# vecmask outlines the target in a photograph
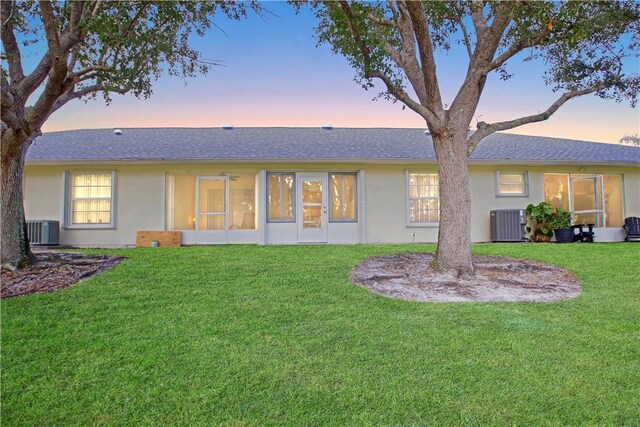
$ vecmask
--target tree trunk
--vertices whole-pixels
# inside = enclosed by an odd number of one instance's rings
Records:
[[[464,135],[442,136],[434,136],[433,141],[439,168],[440,221],[436,259],[436,266],[441,272],[451,274],[457,277],[470,277],[474,275],[474,269],[471,256],[471,201],[467,163],[466,132]]]
[[[0,179],[0,264],[15,268],[22,268],[34,259],[28,243],[23,201],[24,156],[29,145],[26,137],[21,140],[21,135],[17,135],[11,130],[6,130],[2,136],[2,151]]]

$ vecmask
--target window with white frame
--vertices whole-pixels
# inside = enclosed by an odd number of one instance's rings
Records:
[[[68,191],[67,210],[67,226],[74,226],[97,227],[112,227],[114,223],[113,219],[113,199],[114,193],[113,189],[114,177],[114,173],[110,172],[103,172],[81,173],[71,172],[67,174]]]
[[[292,173],[267,173],[267,218],[268,222],[295,222],[295,193],[294,189],[295,175]]]
[[[438,173],[426,173],[408,172],[408,221],[409,225],[431,224],[435,224],[439,223],[440,215],[439,194]]]
[[[330,222],[357,222],[356,209],[356,173],[330,173],[330,179],[331,188],[330,197],[331,201]]]
[[[528,197],[528,171],[496,171],[496,196],[521,197]]]

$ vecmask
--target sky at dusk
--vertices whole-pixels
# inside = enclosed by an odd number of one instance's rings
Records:
[[[327,45],[317,47],[314,32],[315,19],[308,9],[297,15],[292,8],[283,3],[272,2],[263,4],[274,15],[262,17],[251,15],[247,20],[236,22],[219,17],[214,21],[224,32],[213,27],[203,39],[194,39],[194,44],[203,54],[203,58],[223,61],[224,66],[213,67],[209,74],[185,81],[181,78],[164,76],[156,82],[152,98],[145,100],[128,95],[115,97],[111,105],[106,106],[101,98],[90,102],[72,101],[49,118],[42,131],[91,128],[159,127],[216,127],[227,124],[243,127],[316,127],[329,123],[337,127],[402,127],[425,128],[423,120],[410,109],[402,110],[402,104],[384,100],[371,101],[382,88],[366,91],[353,81],[354,71],[343,57],[333,54]],[[640,129],[640,111],[630,107],[628,103],[617,103],[591,95],[570,101],[547,121],[514,129],[512,133],[561,137],[615,143],[624,135],[638,133]],[[514,61],[507,68],[516,76],[507,82],[500,81],[496,74],[490,76],[477,112],[479,121],[494,122],[536,113],[545,109],[558,97],[541,80],[545,64]],[[442,53],[437,57],[439,75],[444,101],[450,103],[466,72],[466,52],[457,48],[447,54]],[[638,72],[640,63],[636,63],[634,72]]]

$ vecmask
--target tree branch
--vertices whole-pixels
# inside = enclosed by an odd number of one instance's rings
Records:
[[[82,19],[83,12],[86,1],[72,2],[72,8],[70,18],[64,31],[62,33],[67,34],[75,30]]]
[[[398,2],[398,27],[401,37],[403,63],[401,66],[419,99],[422,105],[429,109],[433,116],[437,119],[437,112],[429,106],[428,89],[424,79],[424,73],[418,60],[418,56],[416,50],[416,44],[415,33],[410,15],[405,3]],[[435,119],[431,119],[433,128],[439,127],[441,123],[436,126]]]
[[[399,18],[399,12],[394,3],[392,0],[387,0],[387,5],[392,14],[393,18],[393,20],[397,22]]]
[[[11,16],[16,3],[13,1],[7,1],[5,2],[1,2],[1,9],[3,20],[6,16],[6,20],[2,23],[1,38],[8,64],[9,72],[9,76],[12,85],[16,84],[24,79],[24,73],[22,65],[22,59],[20,50],[17,41],[13,32],[13,26],[11,22]]]
[[[368,17],[371,21],[378,25],[382,26],[391,27],[395,27],[395,23],[392,21],[377,16],[373,14],[369,14]]]
[[[438,119],[430,116],[434,115],[426,107],[415,101],[401,88],[394,84],[394,83],[389,77],[379,70],[374,70],[369,72],[369,76],[372,77],[378,78],[384,82],[387,88],[388,92],[411,109],[426,119],[428,116],[430,120]]]
[[[68,102],[74,99],[82,98],[87,95],[101,91],[105,91],[107,88],[102,84],[94,84],[89,86],[84,87],[76,91],[72,91],[65,94],[59,97],[54,104],[51,109],[49,115],[50,115],[56,111]],[[122,87],[114,90],[110,90],[110,92],[118,93],[123,95],[130,91],[130,88]]]
[[[69,51],[61,46],[58,31],[59,31],[51,2],[46,0],[40,0],[40,16],[44,27],[51,64],[48,75],[44,90],[36,102],[33,109],[26,116],[26,122],[29,128],[29,133],[37,131],[46,118],[51,107],[63,91],[64,82],[67,74],[67,58],[70,54]]]
[[[525,49],[541,45],[544,40],[550,34],[551,30],[546,27],[539,34],[526,40],[524,40],[511,46],[491,62],[486,70],[489,72],[499,68],[508,60]]]
[[[75,72],[72,72],[69,76],[69,78],[80,77],[92,72],[102,71],[103,72],[108,72],[112,70],[112,67],[107,66],[103,65],[93,65],[84,68]]]
[[[488,73],[487,68],[494,57],[504,33],[512,18],[508,1],[498,4],[491,26],[487,27],[486,19],[483,14],[481,9],[472,9],[472,18],[481,31],[477,36],[476,47],[470,60],[465,79],[454,99],[451,106],[450,111],[456,113],[451,119],[457,128],[467,129],[477,108],[481,96],[485,86]],[[477,8],[477,3],[471,6]]]
[[[483,38],[483,37],[488,25],[486,18],[483,13],[484,2],[480,0],[474,0],[472,3],[472,9],[471,16],[477,36],[477,40]]]
[[[367,78],[378,78],[385,83],[388,92],[424,118],[427,122],[438,123],[437,116],[426,107],[416,102],[400,87],[394,83],[390,77],[380,70],[375,70],[371,69],[371,61],[369,49],[366,45],[351,9],[347,1],[343,0],[339,2],[339,4],[346,17],[363,59],[363,64],[364,76]],[[399,62],[403,60],[398,52],[393,49],[391,49],[397,53],[396,58]]]
[[[60,43],[56,21],[51,2],[47,0],[40,0],[40,16],[43,23],[48,49],[54,56],[54,62],[59,62],[60,58],[56,58],[63,54]]]
[[[496,132],[515,128],[526,124],[538,122],[546,120],[560,108],[564,104],[568,101],[574,98],[596,92],[606,87],[605,83],[601,81],[588,88],[566,92],[559,97],[551,106],[541,113],[523,117],[517,119],[490,124],[481,127],[467,139],[467,154],[471,155],[477,145],[482,139],[491,134]]]
[[[463,22],[463,19],[458,10],[456,10],[456,17],[454,18],[460,27],[463,35],[463,41],[466,48],[469,59],[471,61],[473,57],[473,51],[472,46],[468,32],[466,27]]]
[[[416,40],[418,46],[418,50],[423,76],[427,98],[427,102],[426,106],[429,110],[433,111],[438,118],[444,119],[444,112],[436,71],[436,65],[434,55],[434,49],[429,30],[428,18],[423,7],[422,2],[410,1],[404,1],[404,6],[407,10],[412,24]]]
[[[10,91],[10,86],[4,74],[1,75],[0,92],[0,100],[1,120],[8,126],[15,129],[19,129],[23,128],[23,124],[19,117],[14,110],[14,97]]]
[[[369,50],[365,43],[354,17],[350,6],[346,0],[342,0],[338,2],[349,23],[349,25],[353,34],[363,59],[363,63],[365,74],[369,71],[371,64]]]
[[[15,89],[17,93],[19,93],[27,99],[35,90],[39,88],[46,79],[52,67],[52,56],[48,50],[42,57],[40,61],[31,73],[23,79]],[[75,28],[70,28],[59,40],[61,50],[67,57],[67,52],[72,51],[72,60],[68,61],[67,69],[72,70],[76,60],[74,47],[76,47],[82,38],[79,29],[79,24],[83,21],[79,21]],[[82,7],[86,4],[81,1],[73,2],[74,9]]]
[[[391,45],[388,41],[385,41],[385,50],[390,57],[400,68],[404,70],[406,76],[413,88],[418,98],[423,105],[427,105],[427,95],[422,72],[418,63],[415,48],[415,41],[413,29],[411,21],[406,10],[403,10],[394,14],[394,27],[399,31],[401,40],[401,49],[397,49]]]

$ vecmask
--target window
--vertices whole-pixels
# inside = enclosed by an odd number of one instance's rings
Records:
[[[623,222],[623,210],[622,175],[616,174],[551,174],[544,174],[544,185],[545,201],[549,202],[552,206],[571,211],[574,215],[574,222],[584,224],[593,223],[597,227],[610,227],[614,228],[621,227]]]
[[[168,230],[189,230],[210,231],[234,230],[252,230],[256,228],[255,210],[256,204],[256,174],[219,174],[208,176],[199,176],[195,174],[167,174],[167,181],[166,226]]]
[[[73,226],[99,227],[109,228],[113,226],[113,188],[114,174],[111,172],[100,172],[98,173],[68,173],[67,177],[68,187],[67,218],[67,226]]]
[[[294,173],[267,173],[268,186],[267,197],[267,209],[268,213],[267,220],[270,222],[294,222],[294,177]]]
[[[569,193],[569,174],[544,174],[544,185],[545,201],[549,203],[554,207],[561,208],[567,211],[570,211]]]
[[[408,175],[408,192],[409,196],[408,205],[408,221],[410,225],[423,224],[435,224],[439,223],[439,197],[438,174],[434,173],[410,173]]]
[[[255,211],[256,201],[256,179],[255,174],[231,174],[229,177],[229,199],[228,203],[229,217],[229,229],[236,229],[247,230],[256,228],[256,215]]]
[[[347,174],[341,173],[330,174],[330,186],[331,202],[330,221],[335,222],[357,222],[356,211],[356,175],[352,173]]]
[[[624,223],[623,203],[622,192],[622,175],[616,174],[605,174],[603,177],[603,181],[605,212],[606,227],[611,227],[615,228],[622,227]]]
[[[195,204],[196,174],[173,174],[167,176],[167,213],[166,217],[168,230],[178,230],[183,231],[195,229]]]
[[[519,197],[528,197],[528,171],[522,171],[512,172],[508,171],[496,171],[496,196]]]

